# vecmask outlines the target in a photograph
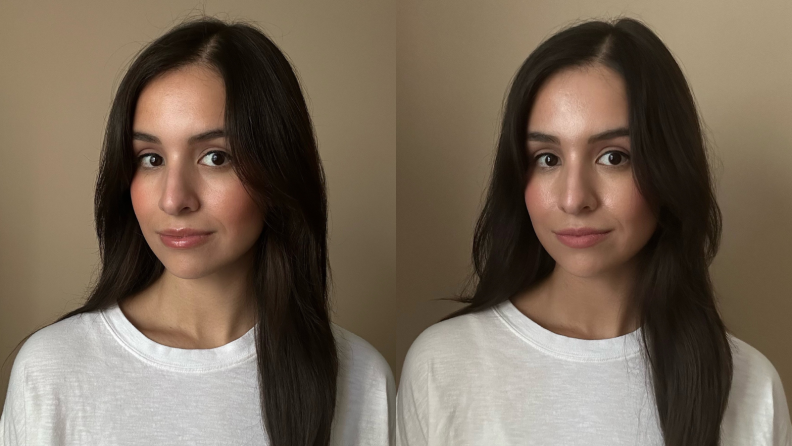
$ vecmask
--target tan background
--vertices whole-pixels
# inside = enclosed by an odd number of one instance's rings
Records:
[[[455,294],[468,272],[472,231],[489,172],[502,100],[514,73],[531,50],[545,37],[575,19],[626,14],[646,20],[678,57],[699,101],[718,160],[718,193],[725,221],[722,248],[712,271],[728,327],[771,359],[781,375],[788,395],[792,395],[792,240],[792,81],[792,3],[786,0],[745,2],[727,1],[470,1],[273,1],[204,1],[207,14],[255,20],[292,59],[307,93],[328,177],[331,214],[331,255],[335,284],[336,321],[372,342],[388,359],[397,377],[407,348],[419,332],[457,306],[434,300]],[[194,1],[80,2],[32,2],[18,0],[0,2],[0,285],[0,360],[28,333],[80,304],[98,261],[92,221],[93,186],[104,123],[115,87],[134,52],[185,16],[204,9]],[[0,378],[0,405],[6,383]]]
[[[399,358],[418,333],[455,306],[431,300],[455,294],[469,269],[473,228],[487,181],[498,128],[501,105],[511,79],[526,57],[544,38],[576,20],[625,14],[645,20],[659,35],[681,63],[696,96],[717,156],[718,199],[724,214],[723,246],[711,270],[727,325],[735,335],[756,347],[771,360],[783,379],[789,402],[792,390],[792,172],[792,2],[711,0],[691,1],[551,1],[399,0],[397,66],[397,272],[398,298],[404,309],[399,322]]]
[[[131,57],[145,44],[188,15],[198,14],[205,8],[194,1],[116,1],[44,2],[0,0],[0,363],[25,335],[81,304],[98,260],[92,217],[93,189],[104,125],[115,89]],[[308,98],[327,175],[331,222],[330,247],[337,323],[367,339],[394,363],[396,350],[389,337],[397,331],[391,316],[395,309],[395,5],[389,1],[249,1],[205,1],[206,14],[255,21],[282,48],[298,71]],[[5,398],[7,366],[0,385],[0,406]]]

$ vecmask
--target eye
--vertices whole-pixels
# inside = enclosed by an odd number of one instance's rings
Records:
[[[208,153],[201,159],[201,163],[213,167],[220,167],[230,162],[231,158],[229,154],[225,152],[221,151],[213,151]]]
[[[150,154],[145,154],[138,157],[140,163],[143,167],[150,168],[161,166],[164,161],[162,157],[158,155],[153,153],[148,153]]]
[[[540,167],[554,167],[558,164],[559,160],[557,156],[550,153],[542,153],[544,154],[536,155],[535,159]]]
[[[623,152],[617,151],[609,151],[600,157],[598,161],[601,160],[605,160],[605,165],[614,166],[618,166],[626,163],[629,159],[629,155]],[[624,161],[624,163],[621,162]]]

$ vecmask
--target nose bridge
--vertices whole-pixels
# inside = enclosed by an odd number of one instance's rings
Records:
[[[169,160],[165,167],[165,176],[162,187],[159,205],[162,210],[167,213],[173,215],[177,215],[182,213],[187,210],[193,211],[197,209],[198,203],[196,192],[195,175],[191,168],[190,164],[184,160],[176,159]]]
[[[590,166],[586,158],[580,154],[567,158],[566,163],[564,163],[560,180],[559,201],[559,206],[567,213],[575,214],[586,208],[594,209],[597,200],[596,181],[592,166]]]

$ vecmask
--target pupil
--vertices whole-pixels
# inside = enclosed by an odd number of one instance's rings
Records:
[[[553,156],[548,154],[545,158],[546,164],[550,166],[553,166],[557,163],[552,161],[550,161],[554,158]]]
[[[150,158],[150,164],[153,166],[160,166],[162,161],[159,156],[155,155],[152,155]]]
[[[619,163],[621,160],[621,154],[614,152],[609,155],[609,162],[613,164],[619,164]]]
[[[224,159],[224,157],[222,154],[218,153],[214,153],[212,156],[212,161],[213,163],[218,165],[223,163]]]

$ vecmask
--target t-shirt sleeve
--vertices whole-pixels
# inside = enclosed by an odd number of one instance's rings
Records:
[[[773,369],[773,412],[774,416],[773,423],[773,446],[792,446],[792,423],[790,420],[790,413],[784,389],[780,377],[775,369]]]
[[[25,381],[24,364],[19,354],[12,368],[9,384],[2,414],[0,417],[0,444],[4,446],[16,446],[26,444],[26,421]]]
[[[734,445],[749,444],[753,446],[792,446],[792,427],[788,405],[780,376],[769,360],[759,351],[741,340],[732,337],[733,349],[734,371],[729,401],[722,425],[723,444]]]
[[[337,399],[338,403],[334,423],[332,445],[388,446],[391,442],[394,416],[395,385],[393,375],[389,365],[379,352],[363,339],[339,327],[336,329],[339,357],[339,383]]]
[[[428,404],[429,386],[428,365],[425,358],[426,351],[420,336],[410,349],[405,359],[396,400],[396,423],[395,446],[423,446],[428,445]]]

